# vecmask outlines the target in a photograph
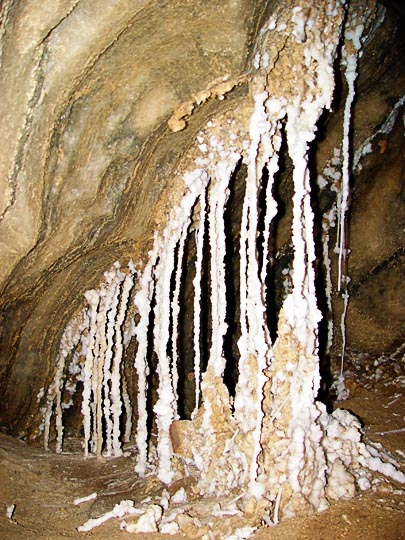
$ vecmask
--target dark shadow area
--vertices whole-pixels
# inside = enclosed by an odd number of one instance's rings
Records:
[[[259,234],[260,242],[258,242],[259,266],[260,272],[263,264],[263,253],[264,249],[263,242],[264,224],[266,208],[266,192],[269,181],[272,181],[271,194],[277,205],[277,213],[273,218],[270,225],[267,268],[266,273],[266,317],[271,340],[273,344],[278,336],[277,330],[279,314],[285,295],[282,270],[289,268],[292,261],[292,252],[286,244],[278,250],[280,224],[286,218],[287,198],[292,195],[290,184],[292,183],[292,164],[289,156],[285,131],[282,131],[282,142],[278,158],[278,170],[274,175],[273,179],[269,179],[269,174],[267,168],[262,169],[262,184],[258,202],[259,208]]]
[[[322,318],[318,325],[319,367],[321,379],[317,400],[325,404],[329,412],[333,409],[330,393],[330,387],[332,382],[331,361],[328,349],[328,323],[333,316],[329,309],[326,287],[326,270],[323,249],[323,223],[325,213],[330,210],[336,200],[336,193],[327,187],[321,190],[317,182],[317,178],[320,173],[317,159],[318,153],[318,145],[326,138],[327,128],[332,113],[325,110],[321,115],[317,125],[316,137],[310,146],[308,152],[308,165],[311,188],[311,203],[313,214],[313,234],[316,260],[314,265],[315,277],[315,289],[318,308],[321,312]],[[338,83],[338,92],[339,96],[335,98],[337,106],[340,102],[340,92]],[[329,247],[334,239],[334,230],[329,241]]]
[[[227,331],[225,335],[223,348],[226,364],[224,375],[224,382],[228,389],[230,396],[235,397],[235,390],[239,374],[238,369],[238,364],[240,356],[237,343],[241,334],[240,327],[240,230],[245,192],[247,169],[240,159],[231,177],[228,185],[229,195],[224,216],[224,224],[226,239],[225,271],[226,287],[226,297],[227,311],[226,315]]]

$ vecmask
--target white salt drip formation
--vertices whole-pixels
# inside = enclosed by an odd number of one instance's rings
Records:
[[[342,64],[347,91],[344,109],[342,149],[334,149],[334,155],[318,179],[318,184],[321,189],[328,187],[337,193],[337,198],[332,208],[326,214],[323,219],[323,259],[326,277],[326,296],[329,313],[332,314],[332,295],[330,262],[328,250],[330,228],[337,227],[337,236],[335,250],[338,256],[337,283],[337,292],[341,297],[343,306],[340,321],[341,350],[340,371],[336,377],[333,385],[337,392],[337,399],[345,399],[348,395],[344,381],[344,361],[346,349],[346,320],[349,303],[349,291],[348,286],[350,279],[348,272],[347,258],[350,251],[347,245],[346,234],[346,217],[349,205],[351,171],[356,169],[360,157],[356,151],[353,161],[349,151],[350,145],[351,113],[355,92],[355,84],[358,74],[358,61],[363,53],[362,46],[367,36],[363,35],[366,23],[371,11],[364,5],[358,5],[356,10],[350,11],[345,24],[345,41],[342,48]],[[328,322],[328,341],[325,351],[329,352],[332,342],[333,334],[332,316]],[[384,17],[385,12],[383,8],[374,24],[375,28],[379,25]],[[369,145],[369,140],[364,146]]]
[[[326,509],[330,500],[349,497],[370,486],[370,470],[377,470],[404,483],[405,477],[391,464],[382,462],[377,451],[361,442],[361,425],[349,412],[338,410],[329,416],[324,405],[316,401],[320,384],[318,342],[318,325],[321,319],[315,291],[315,255],[309,152],[321,113],[331,105],[334,88],[334,64],[343,29],[345,2],[331,0],[306,10],[305,1],[272,16],[262,30],[250,83],[253,104],[212,119],[198,135],[190,154],[196,165],[183,173],[184,194],[177,207],[173,208],[165,230],[155,234],[153,249],[139,274],[131,297],[135,274],[132,264],[126,272],[116,263],[99,289],[86,292],[88,307],[72,321],[63,335],[53,383],[48,391],[45,419],[45,441],[48,445],[52,415],[54,411],[58,452],[62,449],[64,396],[74,393],[76,381],[81,381],[85,454],[121,455],[121,422],[124,412],[127,420],[125,437],[129,439],[132,415],[129,396],[136,396],[136,422],[137,474],[155,473],[167,485],[192,466],[197,469],[199,494],[228,498],[225,507],[253,520],[243,533],[229,532],[231,538],[244,538],[262,522],[275,524],[282,518]],[[278,209],[272,191],[283,139],[293,165],[294,188],[292,234],[293,247],[292,290],[286,296],[278,317],[277,340],[272,342],[267,320],[268,298],[273,292],[266,286],[271,225]],[[223,349],[228,326],[226,261],[228,256],[225,217],[231,181],[237,170],[246,170],[245,191],[240,228],[240,285],[237,301],[240,307],[238,378],[233,399],[223,379],[228,360]],[[342,270],[347,246],[344,232],[350,171],[349,140],[350,115],[363,22],[358,22],[349,14],[343,58],[348,90],[344,118],[343,149],[336,150],[330,173],[343,182],[338,207],[324,216],[324,257],[328,260],[328,233],[337,213],[339,232],[339,283],[344,280]],[[178,335],[185,242],[194,234],[196,250],[195,260],[192,346],[194,350],[195,408],[191,420],[179,421],[179,362]],[[134,365],[138,386],[133,392],[126,389],[123,366],[125,317],[135,308],[137,319],[133,337],[137,343]],[[209,336],[207,366],[202,363],[200,329],[207,310],[202,308],[202,272],[205,257],[209,257]],[[141,513],[150,530],[181,530],[181,521],[168,521],[151,507],[152,514]],[[158,388],[152,411],[147,405],[151,345],[157,360]],[[138,513],[131,504],[124,510],[119,507],[104,518]],[[270,44],[274,42],[285,49],[284,57],[272,58]],[[265,173],[267,177],[262,221],[258,207]],[[152,440],[151,425],[156,429],[156,455],[147,449]],[[332,282],[329,266],[325,285],[330,306]],[[187,441],[181,448],[172,446],[177,433]],[[258,240],[259,220],[263,224],[263,232]],[[144,529],[125,526],[127,531]]]
[[[125,379],[122,368],[123,348],[123,330],[129,294],[133,286],[134,269],[132,263],[126,272],[121,271],[120,265],[117,261],[110,271],[105,273],[104,280],[99,289],[86,291],[85,296],[88,306],[73,319],[63,334],[54,379],[48,390],[44,415],[44,432],[45,448],[49,445],[51,418],[54,411],[57,437],[56,451],[61,453],[63,440],[63,411],[71,407],[79,381],[82,385],[82,410],[84,437],[84,452],[87,457],[90,451],[100,456],[104,445],[106,455],[121,456],[121,417],[124,410],[127,420],[125,437],[129,438],[131,427],[132,413],[125,390]],[[65,401],[61,402],[63,393]]]
[[[341,354],[341,364],[340,373],[336,383],[340,389],[339,398],[344,396],[344,359],[346,348],[346,331],[345,324],[349,301],[348,284],[350,280],[347,271],[347,261],[348,247],[346,243],[346,216],[349,203],[351,160],[349,152],[351,119],[351,111],[355,93],[355,83],[358,73],[357,69],[359,57],[362,53],[362,36],[364,29],[364,22],[367,17],[367,13],[363,14],[360,10],[354,14],[351,12],[345,28],[345,43],[342,50],[342,63],[344,67],[344,74],[347,86],[347,93],[344,111],[342,151],[343,155],[342,174],[342,184],[338,194],[337,205],[338,229],[337,234],[338,267],[337,290],[342,294],[343,306],[340,328],[342,341]]]

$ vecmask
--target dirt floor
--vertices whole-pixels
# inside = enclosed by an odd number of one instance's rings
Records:
[[[93,539],[97,540],[156,539],[165,540],[185,537],[157,533],[143,534],[131,534],[120,530],[120,519],[113,519],[87,533],[79,533],[76,528],[90,518],[99,516],[113,508],[115,504],[125,499],[132,499],[137,503],[149,496],[159,495],[164,487],[156,479],[140,480],[133,471],[134,455],[99,462],[94,458],[84,459],[82,455],[73,453],[56,454],[28,446],[22,442],[0,434],[0,540],[59,539],[63,538],[79,540]],[[325,512],[305,518],[289,520],[276,526],[263,528],[256,532],[251,539],[264,540],[325,540],[329,539],[366,540],[405,540],[405,487],[382,481],[378,485],[351,500],[335,503]],[[365,439],[381,443],[405,469],[405,386],[401,377],[394,383],[381,384],[378,389],[367,389],[355,384],[352,390],[353,397],[339,404],[357,414],[364,421]],[[75,498],[88,495],[97,491],[97,498],[79,505],[72,504]]]

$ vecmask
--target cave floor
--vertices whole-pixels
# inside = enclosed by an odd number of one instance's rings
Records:
[[[153,497],[161,494],[163,487],[154,477],[144,480],[137,478],[133,472],[134,458],[129,450],[127,457],[98,461],[94,458],[83,459],[80,454],[74,453],[55,454],[0,434],[0,539],[15,540],[43,539],[52,540],[62,538],[81,540],[88,538],[100,540],[151,539],[173,539],[185,537],[157,533],[143,534],[130,534],[119,529],[120,519],[113,519],[87,533],[80,533],[75,529],[91,517],[97,517],[112,509],[114,505],[124,499],[132,499],[137,503],[149,496]],[[405,540],[405,487],[382,480],[376,481],[371,489],[360,494],[353,500],[336,502],[325,512],[304,518],[288,520],[275,527],[261,529],[251,538],[263,540],[315,540],[319,539],[376,540]],[[361,418],[365,426],[365,440],[382,443],[395,459],[405,466],[405,385],[401,377],[395,382],[368,389],[355,384],[352,389],[352,397],[338,405],[352,411]],[[79,505],[72,504],[75,498],[88,495],[97,491],[97,498]],[[7,508],[16,505],[12,518],[7,517]],[[181,485],[180,481],[170,491],[176,491]]]

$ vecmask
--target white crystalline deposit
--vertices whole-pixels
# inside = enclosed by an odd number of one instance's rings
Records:
[[[209,179],[208,174],[201,169],[188,174],[184,177],[188,190],[182,200],[181,205],[173,210],[169,224],[163,234],[163,239],[156,237],[157,251],[159,258],[159,263],[154,270],[156,303],[155,311],[154,344],[158,359],[158,372],[159,378],[158,399],[154,407],[158,432],[157,453],[159,462],[158,469],[158,478],[165,483],[170,483],[173,478],[171,460],[173,455],[169,430],[171,425],[177,414],[177,390],[174,386],[173,373],[173,365],[168,355],[167,348],[170,337],[170,326],[172,307],[170,300],[171,290],[171,278],[175,268],[175,249],[182,236],[189,226],[191,221],[191,212],[201,191],[206,189]]]
[[[179,531],[179,527],[177,523],[175,522],[170,522],[166,523],[162,523],[159,527],[159,532],[163,534],[176,535]]]
[[[133,500],[122,500],[120,503],[115,505],[112,510],[96,518],[92,518],[88,520],[82,525],[77,528],[78,532],[88,532],[95,528],[112,519],[128,518],[121,521],[120,529],[129,533],[148,533],[159,532],[167,534],[176,534],[179,530],[178,524],[170,519],[174,519],[177,515],[169,516],[164,516],[164,508],[159,504],[149,503],[142,503],[136,507]]]
[[[140,287],[134,298],[134,303],[137,309],[139,317],[139,321],[136,327],[135,334],[138,343],[138,347],[135,358],[134,363],[138,378],[137,408],[138,412],[138,417],[136,429],[136,443],[138,452],[137,457],[136,472],[142,476],[145,474],[147,465],[147,422],[148,418],[147,409],[147,377],[149,374],[149,369],[147,363],[147,356],[148,342],[146,337],[148,332],[149,320],[152,302],[153,288],[152,272],[157,258],[157,244],[156,241],[154,250],[149,253],[149,260],[143,271],[139,281]]]
[[[125,530],[130,533],[141,533],[158,532],[158,523],[162,516],[162,508],[157,505],[152,505],[141,515],[136,523],[131,523],[126,526]]]
[[[251,527],[247,526],[245,527],[239,528],[234,531],[231,535],[226,536],[224,540],[245,540],[251,537],[251,535],[255,532],[256,528],[257,527]]]
[[[62,452],[63,434],[63,409],[69,407],[72,402],[62,403],[62,394],[73,396],[79,379],[83,384],[81,411],[83,418],[84,440],[84,450],[85,456],[92,452],[100,455],[104,447],[106,455],[121,455],[121,430],[120,425],[123,409],[126,414],[126,437],[131,429],[131,420],[132,412],[121,371],[123,351],[123,325],[129,299],[129,295],[133,287],[133,277],[134,269],[131,264],[127,272],[121,271],[120,263],[116,262],[109,272],[105,273],[103,282],[99,288],[86,291],[84,295],[87,305],[78,315],[71,320],[62,337],[54,378],[48,390],[46,407],[44,411],[44,434],[45,446],[48,447],[51,419],[55,407],[55,422],[57,437],[56,452]]]
[[[278,118],[271,119],[266,110],[268,92],[261,92],[255,96],[255,107],[251,117],[249,129],[250,145],[247,158],[248,169],[241,227],[240,251],[241,255],[240,274],[241,320],[241,336],[238,343],[240,353],[239,370],[239,378],[234,401],[235,417],[241,431],[252,433],[253,452],[250,457],[249,483],[252,493],[259,488],[256,484],[257,472],[257,458],[260,452],[261,429],[263,414],[261,404],[263,397],[263,390],[266,379],[264,371],[271,361],[271,344],[265,316],[266,307],[264,299],[265,295],[265,272],[268,262],[267,244],[265,246],[261,273],[259,270],[256,241],[259,216],[258,209],[258,201],[262,171],[264,166],[271,163],[266,200],[266,210],[265,223],[267,227],[264,238],[265,245],[268,242],[268,232],[272,219],[276,213],[276,204],[271,193],[274,174],[277,170],[277,153],[276,149],[280,142]]]
[[[313,223],[313,214],[311,206],[308,154],[309,143],[315,138],[316,124],[323,109],[330,106],[334,85],[333,64],[340,31],[339,18],[330,28],[326,37],[319,28],[325,23],[313,15],[308,19],[308,13],[294,8],[292,17],[297,45],[296,49],[301,51],[303,65],[310,67],[306,79],[293,75],[294,93],[286,105],[287,122],[286,126],[288,151],[294,166],[293,177],[294,185],[292,234],[294,253],[292,276],[293,290],[286,298],[279,317],[278,338],[274,347],[274,356],[270,371],[272,382],[267,388],[270,394],[265,398],[270,416],[263,418],[262,447],[259,459],[261,464],[259,478],[272,501],[276,502],[282,487],[281,504],[281,516],[290,516],[307,506],[307,511],[320,510],[326,507],[325,486],[326,457],[320,448],[323,433],[318,421],[325,412],[315,401],[319,386],[317,327],[320,320],[315,291]],[[278,88],[275,81],[273,91]]]
[[[337,284],[337,289],[341,294],[343,305],[340,324],[340,331],[342,340],[341,357],[341,367],[339,377],[335,384],[339,399],[344,399],[348,395],[344,382],[344,360],[346,345],[346,330],[345,325],[349,302],[347,267],[347,257],[349,252],[346,240],[346,216],[349,204],[351,170],[355,170],[362,156],[371,150],[371,139],[366,141],[360,150],[358,150],[352,161],[349,151],[352,107],[355,96],[355,83],[358,73],[358,60],[362,54],[362,45],[365,39],[363,35],[366,23],[370,15],[370,9],[365,5],[357,11],[349,11],[344,30],[344,44],[342,48],[342,67],[347,87],[344,111],[342,145],[342,149],[334,149],[334,156],[317,180],[321,189],[329,188],[337,192],[337,198],[335,204],[323,221],[323,235],[324,263],[327,274],[327,296],[328,306],[331,310],[331,295],[330,278],[331,270],[328,250],[329,228],[337,225],[337,239],[335,251],[338,255]],[[332,342],[333,330],[331,320],[328,324],[328,348]]]
[[[76,498],[73,500],[74,505],[79,505],[85,502],[87,502],[93,500],[97,498],[97,493],[95,492],[87,496]]]
[[[328,416],[324,405],[316,401],[320,384],[318,346],[318,326],[321,316],[315,292],[315,253],[309,153],[323,109],[330,107],[334,88],[334,65],[344,17],[341,1],[313,4],[309,10],[303,0],[290,11],[281,11],[261,30],[251,87],[252,105],[212,119],[198,134],[190,151],[196,167],[178,173],[182,178],[183,195],[178,205],[171,209],[167,226],[154,236],[154,244],[138,280],[133,302],[139,316],[132,333],[138,344],[134,365],[137,376],[137,473],[144,475],[152,470],[165,485],[178,478],[180,459],[198,473],[197,487],[202,496],[236,496],[239,505],[217,506],[213,520],[244,512],[274,524],[283,518],[325,509],[330,500],[352,497],[357,489],[367,489],[371,483],[370,471],[377,471],[403,482],[405,478],[378,451],[362,443],[360,423],[348,412],[339,410]],[[108,454],[120,455],[119,422],[125,404],[127,417],[130,405],[121,367],[124,355],[123,327],[133,285],[134,269],[124,272],[116,265],[103,286],[85,293],[88,304],[82,329],[64,346],[48,401],[52,412],[53,401],[60,402],[65,358],[81,346],[80,372],[84,383],[83,405],[86,451],[106,445]],[[268,302],[267,277],[271,226],[278,207],[271,193],[284,137],[293,167],[293,198],[291,286],[278,317],[277,340],[272,344],[267,319]],[[236,172],[243,174],[245,190],[240,227],[240,288],[235,299],[240,309],[239,376],[233,401],[223,380],[227,362],[223,344],[228,329],[227,236],[224,216],[230,199],[231,181]],[[195,407],[191,422],[178,422],[178,411],[180,303],[185,242],[192,233],[196,244],[192,344],[194,349]],[[128,532],[178,532],[182,522],[179,506],[186,502],[186,493],[181,489],[170,498],[166,491],[158,503],[136,509],[124,501],[109,513],[84,525],[89,529],[112,517],[137,516],[139,521],[121,525]],[[362,26],[350,26],[346,40],[351,42],[355,51],[345,56],[349,93],[345,109],[344,141],[348,136],[356,66],[350,54],[358,55]],[[339,169],[342,161],[347,185],[349,145],[345,142],[341,153],[338,148],[319,182],[323,189],[334,189],[342,174]],[[328,230],[338,213],[342,250],[345,246],[343,228],[347,192],[341,194],[341,207],[325,215],[324,254],[328,260]],[[157,359],[157,398],[151,411],[147,406],[148,357],[152,348]],[[209,312],[211,336],[206,346],[208,363],[203,371],[200,350],[202,320]],[[283,46],[278,63],[272,63],[267,47],[273,35]],[[202,267],[208,268],[209,310],[202,308]],[[174,429],[186,425],[178,455],[174,455]],[[236,530],[229,538],[248,538],[255,528],[249,525]],[[157,428],[156,455],[149,444],[151,424]],[[332,284],[329,265],[326,271],[329,303]],[[102,423],[106,426],[106,441],[102,440]],[[61,413],[56,422],[61,434]],[[49,436],[49,407],[46,428]],[[183,517],[195,524],[197,518]],[[267,183],[264,193],[264,171]]]
[[[325,436],[322,442],[328,461],[328,484],[327,491],[328,497],[332,499],[347,498],[354,496],[357,487],[362,490],[367,489],[371,486],[371,471],[377,472],[398,482],[405,483],[405,475],[399,471],[395,464],[388,461],[383,461],[381,453],[376,448],[361,441],[362,431],[359,421],[348,411],[337,408],[326,420],[324,428]]]
[[[116,504],[112,510],[108,512],[97,518],[92,518],[86,521],[83,525],[79,526],[77,530],[80,532],[88,532],[93,529],[112,519],[117,518],[121,518],[127,515],[138,515],[143,512],[141,512],[134,507],[134,502],[131,500],[124,500],[117,504]]]
[[[176,504],[185,503],[187,500],[187,496],[186,492],[184,488],[180,488],[176,493],[175,492],[171,498],[171,502],[174,504]]]
[[[193,418],[197,414],[200,403],[200,378],[201,374],[200,365],[201,361],[200,356],[200,330],[201,326],[200,315],[202,267],[203,261],[203,247],[205,226],[206,214],[206,193],[205,190],[201,193],[199,202],[200,208],[198,224],[198,228],[196,234],[196,253],[195,276],[193,281],[194,293],[193,339],[194,359],[195,400],[195,407],[193,413]]]
[[[9,520],[13,520],[13,518],[16,508],[16,504],[11,504],[6,507],[6,516]]]
[[[49,443],[49,435],[51,418],[55,407],[56,428],[57,436],[57,452],[62,452],[63,433],[62,410],[62,392],[65,381],[64,376],[65,363],[70,354],[77,356],[76,351],[80,344],[82,334],[88,327],[89,323],[86,311],[83,311],[71,321],[62,335],[59,355],[56,362],[56,366],[54,378],[48,389],[45,408],[44,409],[44,439],[46,449]],[[73,390],[76,388],[74,384]]]

